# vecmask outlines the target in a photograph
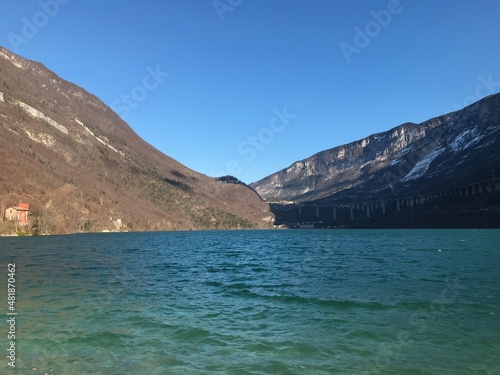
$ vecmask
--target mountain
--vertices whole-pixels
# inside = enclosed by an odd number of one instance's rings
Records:
[[[69,233],[81,231],[125,231],[246,228],[267,228],[274,218],[267,205],[254,191],[244,184],[226,183],[196,172],[165,155],[140,138],[120,117],[95,96],[75,85],[62,79],[42,65],[16,55],[4,48],[0,48],[0,158],[2,166],[0,173],[0,203],[5,207],[16,205],[19,200],[31,205],[31,221],[35,231],[53,233]],[[4,232],[12,230],[5,222],[0,224]],[[204,150],[192,150],[201,154]]]
[[[406,123],[388,131],[372,135],[361,140],[320,152],[250,185],[270,203],[276,224],[299,228],[324,227],[370,228],[471,227],[499,227],[500,216],[500,93],[485,98],[461,110],[437,117],[419,124]]]
[[[250,185],[265,199],[271,201],[290,201],[305,203],[327,204],[337,202],[367,201],[395,197],[410,197],[466,185],[491,178],[493,172],[500,176],[500,93],[485,98],[461,110],[443,115],[418,124],[406,123],[385,132],[371,135],[361,140],[320,152]]]

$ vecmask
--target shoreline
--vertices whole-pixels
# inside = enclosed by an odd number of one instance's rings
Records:
[[[43,234],[34,235],[32,234],[19,235],[13,234],[0,234],[0,238],[44,237],[61,236],[87,235],[104,234],[138,234],[161,233],[199,232],[233,232],[270,231],[325,231],[329,230],[340,231],[361,230],[365,231],[388,230],[386,231],[405,230],[500,230],[498,227],[425,227],[401,228],[397,227],[389,228],[385,227],[375,228],[351,227],[323,228],[294,228],[282,227],[280,228],[269,228],[247,229],[195,229],[175,230],[153,231],[130,231],[124,232],[112,231],[63,233]]]

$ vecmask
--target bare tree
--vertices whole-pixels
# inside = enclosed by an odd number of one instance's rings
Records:
[[[46,210],[43,210],[32,213],[31,218],[31,228],[30,226],[31,231],[34,235],[50,233],[54,228],[53,222],[50,217]]]

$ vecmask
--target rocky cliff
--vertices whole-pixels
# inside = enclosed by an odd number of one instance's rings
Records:
[[[428,120],[420,124],[406,123],[385,132],[371,135],[361,140],[320,152],[250,185],[264,198],[271,201],[319,202],[326,203],[340,201],[356,201],[395,197],[413,196],[428,192],[443,190],[491,178],[493,172],[500,176],[500,93],[485,98],[461,110]]]
[[[205,229],[226,228],[266,228],[273,219],[268,206],[254,191],[241,184],[226,184],[194,171],[165,155],[144,141],[116,114],[99,99],[81,88],[62,79],[39,63],[31,62],[0,47],[0,158],[2,166],[0,170],[0,202],[5,207],[22,200],[30,204],[33,223],[44,232],[57,233],[68,233],[80,231]]]

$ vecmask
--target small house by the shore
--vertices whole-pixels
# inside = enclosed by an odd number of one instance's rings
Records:
[[[13,221],[17,220],[17,222],[21,225],[27,226],[29,223],[30,212],[28,203],[19,202],[17,206],[10,206],[5,209],[5,218],[9,221]]]

